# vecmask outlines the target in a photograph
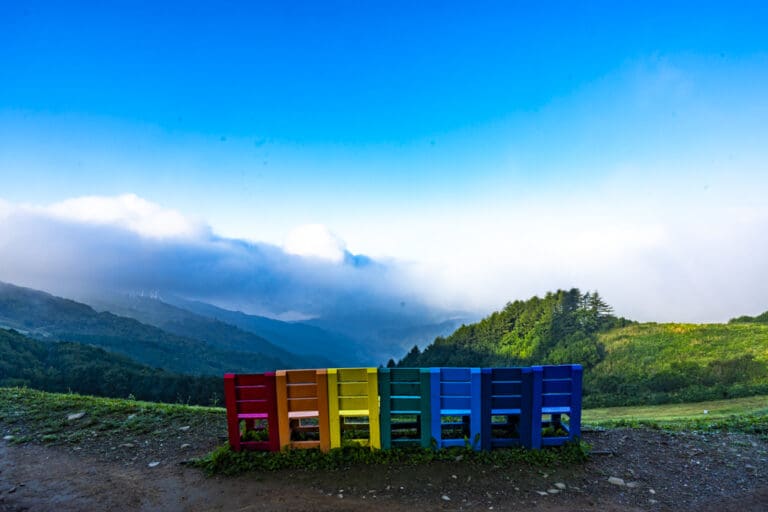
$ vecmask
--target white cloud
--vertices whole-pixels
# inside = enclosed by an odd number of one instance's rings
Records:
[[[159,239],[176,237],[189,238],[201,235],[207,230],[203,224],[191,220],[175,210],[167,209],[132,194],[111,197],[97,196],[87,196],[70,199],[42,208],[41,211],[60,219],[98,225],[113,225],[125,228],[142,236]]]
[[[290,254],[308,257],[314,257],[337,263],[344,261],[346,250],[346,245],[342,239],[330,231],[326,226],[318,224],[308,224],[296,228],[289,233],[285,240],[283,247],[286,252]]]

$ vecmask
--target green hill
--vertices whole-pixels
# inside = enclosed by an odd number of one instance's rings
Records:
[[[658,324],[651,323],[630,326],[601,333],[598,340],[605,348],[605,358],[585,374],[585,389],[593,406],[673,402],[687,402],[768,393],[768,325],[756,323],[704,324]]]
[[[277,357],[258,352],[227,350],[197,339],[171,334],[153,326],[107,312],[97,312],[87,305],[31,289],[0,283],[0,327],[12,328],[39,340],[71,341],[100,347],[108,351],[126,356],[140,363],[180,373],[219,375],[227,371],[253,372],[283,367],[290,368],[301,366]]]
[[[78,393],[117,397],[133,397],[144,400],[167,402],[179,401],[198,404],[208,404],[222,397],[222,382],[220,377],[196,377],[177,374],[139,364],[128,358],[107,352],[99,348],[72,342],[42,342],[26,337],[15,331],[0,329],[0,386],[22,386],[51,391],[73,391]]]
[[[584,404],[591,407],[706,400],[768,393],[768,324],[759,323],[764,315],[727,324],[692,325],[686,324],[639,324],[613,315],[611,307],[596,293],[582,293],[577,289],[546,294],[544,298],[534,297],[526,301],[515,301],[477,323],[463,326],[446,338],[438,338],[422,352],[416,346],[399,362],[390,361],[389,365],[406,366],[510,366],[540,364],[579,363],[585,366]]]

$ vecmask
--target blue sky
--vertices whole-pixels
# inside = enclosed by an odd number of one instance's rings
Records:
[[[510,300],[569,286],[600,290],[621,314],[642,319],[713,321],[768,309],[767,266],[756,255],[766,250],[768,179],[768,8],[763,2],[705,3],[637,3],[632,5],[523,2],[457,3],[266,2],[260,3],[52,3],[20,2],[0,7],[0,198],[6,210],[63,211],[70,220],[116,219],[135,205],[207,226],[217,236],[267,243],[327,257],[342,248],[406,268],[403,287],[430,290],[428,299],[441,306],[489,311]],[[113,199],[96,204],[66,201],[91,196]],[[141,200],[121,201],[129,193]]]

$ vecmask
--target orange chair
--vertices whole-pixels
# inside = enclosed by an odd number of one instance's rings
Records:
[[[276,372],[277,413],[279,426],[279,441],[281,449],[290,448],[319,448],[326,453],[330,448],[327,374],[325,368],[316,370],[280,370]]]
[[[279,449],[277,411],[275,404],[275,374],[271,372],[260,374],[224,374],[225,401],[227,413],[228,431],[229,442],[233,450],[238,451],[242,449],[277,451]],[[241,433],[241,422],[245,422],[245,429]]]

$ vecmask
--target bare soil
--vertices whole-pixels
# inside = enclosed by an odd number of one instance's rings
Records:
[[[183,462],[203,455],[222,442],[219,436],[198,427],[175,429],[167,435],[116,441],[97,436],[76,446],[0,443],[0,512],[106,510],[273,511],[344,511],[457,510],[634,511],[639,510],[768,511],[768,442],[745,434],[674,433],[650,430],[616,430],[585,432],[585,440],[593,446],[593,454],[587,464],[545,468],[528,466],[494,467],[463,463],[435,463],[418,466],[356,466],[340,471],[285,471],[247,474],[239,477],[210,477]],[[624,480],[625,486],[609,482],[610,477]]]

